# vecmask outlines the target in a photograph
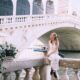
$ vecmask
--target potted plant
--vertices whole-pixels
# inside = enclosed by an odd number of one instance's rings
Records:
[[[18,50],[16,49],[17,48],[12,45],[13,44],[8,44],[6,41],[4,44],[0,44],[0,70],[1,68],[1,64],[4,62],[2,61],[11,60],[14,58],[15,58],[16,53],[17,55]]]

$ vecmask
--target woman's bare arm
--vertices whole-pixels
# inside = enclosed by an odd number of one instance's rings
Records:
[[[48,55],[49,57],[52,53],[53,54],[58,50],[59,46],[59,42],[58,38],[55,42],[56,47],[52,49],[52,50]]]

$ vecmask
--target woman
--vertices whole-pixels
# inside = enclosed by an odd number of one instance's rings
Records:
[[[50,35],[50,40],[48,42],[48,54],[47,55],[49,59],[51,62],[51,69],[52,67],[51,75],[53,73],[56,79],[57,77],[57,80],[59,80],[59,76],[57,75],[57,71],[59,68],[59,60],[60,58],[58,50],[59,46],[59,41],[56,33],[52,32]]]

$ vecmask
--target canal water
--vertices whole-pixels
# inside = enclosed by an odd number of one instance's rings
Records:
[[[60,52],[65,55],[64,56],[64,57],[69,58],[75,58],[79,59],[80,57],[80,52]]]

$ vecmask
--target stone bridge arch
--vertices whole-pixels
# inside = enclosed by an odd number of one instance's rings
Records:
[[[56,32],[58,36],[60,44],[59,49],[60,50],[64,50],[69,51],[67,50],[72,51],[80,51],[80,35],[79,37],[80,33],[80,30],[78,28],[70,27],[59,27],[61,28],[57,28],[46,33],[42,35],[39,39],[44,45],[45,46],[47,46],[49,38],[51,32]]]
[[[80,24],[74,23],[64,22],[66,23],[56,24],[52,25],[54,26],[41,26],[40,28],[38,27],[29,29],[27,32],[27,44],[29,48],[29,45],[32,45],[33,41],[36,41],[34,40],[38,39],[43,35],[53,30],[61,28],[67,28],[65,27],[70,28],[74,28],[79,30],[80,28]]]

